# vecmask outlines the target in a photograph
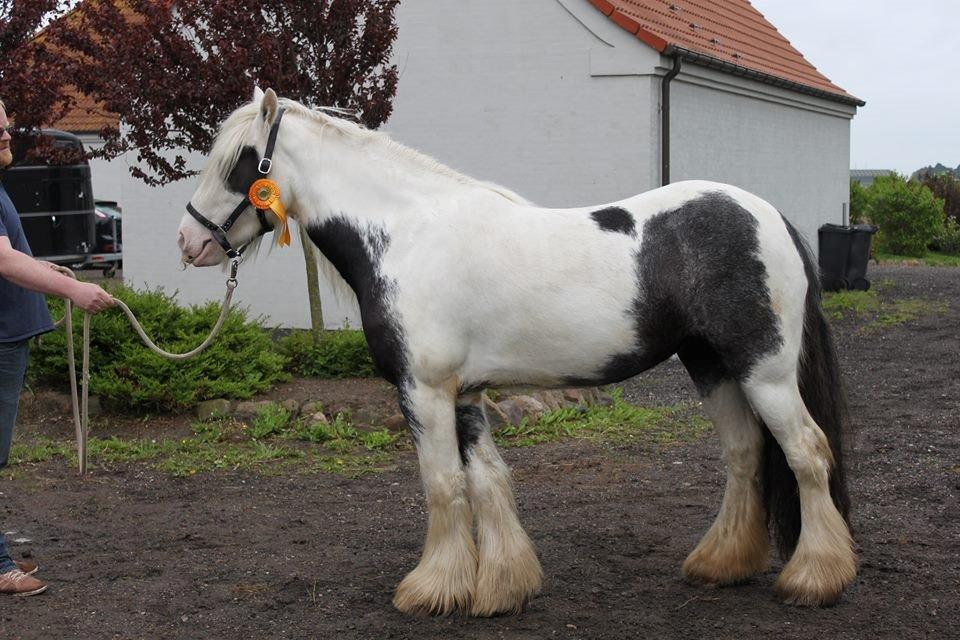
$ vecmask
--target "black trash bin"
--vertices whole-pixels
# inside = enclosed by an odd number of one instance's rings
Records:
[[[877,232],[877,227],[869,225],[851,225],[851,233],[850,250],[847,263],[846,279],[850,289],[866,291],[870,288],[870,282],[866,277],[867,268],[870,255],[871,236]]]
[[[876,227],[865,225],[842,226],[828,223],[820,227],[818,235],[819,245],[819,261],[822,288],[826,291],[838,291],[844,289],[851,289],[865,291],[870,288],[870,282],[866,277],[867,267],[870,251],[871,236],[877,231]]]

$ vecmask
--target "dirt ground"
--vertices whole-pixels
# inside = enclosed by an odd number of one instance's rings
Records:
[[[852,320],[834,323],[857,436],[851,469],[854,525],[861,563],[859,577],[835,608],[801,609],[778,604],[771,588],[780,564],[744,586],[711,590],[685,584],[679,566],[710,523],[719,506],[724,477],[715,433],[693,443],[659,450],[639,445],[613,448],[578,442],[506,450],[505,456],[515,471],[522,519],[538,550],[546,574],[542,592],[522,615],[492,619],[405,617],[390,606],[394,586],[417,561],[425,529],[425,507],[413,454],[404,454],[395,471],[354,479],[324,474],[275,477],[226,472],[177,479],[138,465],[111,471],[99,469],[83,480],[61,462],[35,467],[2,484],[1,519],[14,553],[38,560],[51,590],[41,597],[1,600],[1,638],[759,638],[943,638],[960,636],[960,341],[960,270],[885,267],[870,269],[874,281],[893,280],[883,295],[946,301],[950,310],[891,328],[862,332]],[[627,398],[652,405],[692,398],[692,387],[676,362],[670,362],[624,385]]]

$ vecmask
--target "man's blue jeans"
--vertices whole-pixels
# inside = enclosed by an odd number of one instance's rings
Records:
[[[28,350],[28,341],[10,343],[0,343],[0,469],[6,466],[9,456],[20,396],[27,364]],[[2,528],[0,528],[0,575],[17,567],[10,557],[5,543]]]

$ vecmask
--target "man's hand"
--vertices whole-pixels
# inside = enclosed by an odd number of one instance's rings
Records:
[[[113,297],[99,286],[92,283],[75,282],[76,286],[69,296],[70,300],[85,311],[94,314],[114,305]]]

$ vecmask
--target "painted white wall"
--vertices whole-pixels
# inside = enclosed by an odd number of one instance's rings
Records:
[[[845,206],[849,201],[850,122],[857,108],[788,91],[692,65],[685,65],[671,85],[671,180],[706,179],[730,183],[757,194],[772,203],[802,232],[813,250],[817,251],[817,229],[826,222],[842,223]],[[661,66],[666,69],[670,64],[664,59]]]
[[[384,128],[399,141],[422,150],[458,170],[478,178],[497,182],[544,206],[580,206],[617,200],[648,189],[656,167],[655,140],[650,120],[651,86],[649,79],[660,56],[621,29],[583,0],[462,0],[458,2],[404,2],[399,7],[396,58],[401,74],[392,117]]]

